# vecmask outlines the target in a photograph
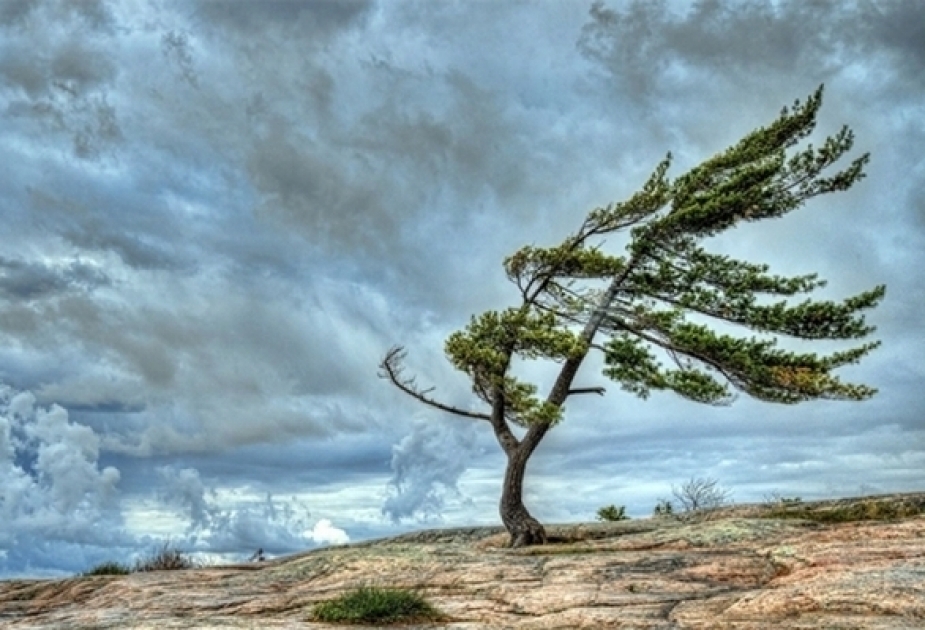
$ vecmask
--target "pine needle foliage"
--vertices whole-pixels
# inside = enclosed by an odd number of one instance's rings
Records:
[[[814,129],[824,93],[822,87],[806,99],[783,109],[777,119],[675,179],[669,178],[670,154],[656,168],[640,190],[627,200],[591,210],[577,231],[553,247],[524,246],[504,261],[506,276],[521,292],[519,305],[474,316],[465,328],[450,335],[444,348],[451,363],[470,378],[474,395],[486,405],[484,413],[440,403],[403,373],[404,349],[394,347],[381,363],[383,377],[422,402],[460,416],[489,420],[511,466],[521,467],[548,430],[561,420],[566,400],[574,394],[603,393],[603,387],[572,387],[579,368],[592,349],[604,353],[604,375],[629,392],[646,399],[653,390],[667,390],[698,403],[728,405],[738,392],[766,401],[789,404],[818,399],[860,401],[877,392],[868,385],[842,382],[834,372],[842,366],[856,363],[880,344],[876,341],[860,342],[847,349],[826,354],[780,349],[778,339],[825,340],[861,340],[874,331],[863,315],[882,300],[886,288],[882,285],[840,301],[801,299],[826,284],[814,273],[787,277],[771,273],[769,266],[707,251],[705,241],[740,224],[782,217],[820,195],[846,190],[863,178],[869,154],[860,155],[840,171],[832,167],[853,148],[854,134],[846,126],[816,147],[804,142]],[[557,378],[543,397],[537,385],[519,380],[511,370],[513,358],[552,361],[562,365]],[[605,237],[627,231],[630,241],[620,254],[604,251]],[[522,471],[508,472],[505,483],[522,484]],[[511,424],[528,429],[522,438],[514,437]],[[519,487],[511,501],[520,502]]]
[[[626,515],[625,506],[618,506],[611,504],[611,505],[602,507],[597,510],[596,516],[599,521],[610,522],[629,520],[630,517]]]

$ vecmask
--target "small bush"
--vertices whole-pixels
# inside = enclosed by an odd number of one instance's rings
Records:
[[[802,504],[802,497],[789,497],[780,495],[776,490],[769,495],[765,495],[765,503],[772,506],[792,506]]]
[[[629,518],[625,513],[625,506],[619,506],[611,505],[598,509],[597,514],[598,520],[608,522],[628,520]]]
[[[151,556],[136,561],[134,568],[134,572],[142,572],[164,570],[180,570],[196,568],[200,565],[178,549],[171,547],[169,541]]]
[[[669,516],[674,514],[673,504],[669,501],[665,499],[659,499],[653,511],[653,516],[658,517]]]
[[[412,591],[401,589],[386,589],[371,587],[363,587],[331,600],[319,603],[313,608],[312,615],[315,620],[323,622],[364,623],[385,623],[410,622],[441,619],[443,615],[429,604],[421,595]]]
[[[692,478],[677,488],[673,487],[672,492],[685,513],[689,513],[715,509],[727,504],[730,498],[731,492],[718,486],[718,481],[714,479],[700,478]]]
[[[84,576],[107,575],[125,575],[131,573],[131,567],[119,563],[114,561],[106,561],[95,566],[88,571],[83,573]]]

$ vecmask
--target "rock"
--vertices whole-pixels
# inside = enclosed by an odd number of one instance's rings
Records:
[[[925,628],[925,493],[785,506],[739,506],[697,519],[654,519],[549,527],[551,544],[520,549],[506,549],[503,529],[473,528],[419,532],[391,539],[324,549],[259,563],[188,570],[49,580],[0,581],[0,626],[11,629],[90,628],[146,629],[255,627],[266,628],[338,628],[309,620],[312,605],[362,585],[416,589],[449,617],[449,621],[403,628],[436,627],[456,630],[622,628],[665,630],[860,628],[879,630]],[[841,514],[851,519],[890,516],[892,520],[839,520]]]

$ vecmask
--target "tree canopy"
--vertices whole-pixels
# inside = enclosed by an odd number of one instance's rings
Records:
[[[825,285],[815,273],[788,277],[771,273],[769,266],[707,251],[702,242],[738,224],[781,217],[819,195],[846,190],[862,178],[869,154],[858,156],[842,170],[828,174],[829,169],[853,147],[854,133],[846,126],[818,146],[797,147],[813,132],[823,95],[822,86],[804,102],[797,101],[768,126],[757,129],[732,146],[673,180],[669,178],[670,154],[656,168],[642,188],[627,200],[591,210],[577,231],[553,247],[524,246],[504,261],[506,276],[519,289],[521,300],[516,306],[473,316],[468,325],[448,337],[444,350],[451,363],[470,378],[474,395],[485,404],[485,411],[473,411],[441,403],[403,374],[404,349],[394,347],[381,363],[383,377],[422,402],[453,414],[489,421],[509,461],[502,501],[502,515],[515,543],[543,542],[544,534],[519,502],[524,466],[546,432],[561,420],[566,400],[576,394],[603,393],[603,387],[572,387],[579,368],[591,350],[604,353],[604,375],[627,391],[644,398],[653,390],[669,390],[693,401],[713,405],[729,404],[738,391],[764,401],[790,404],[814,399],[863,400],[877,391],[866,385],[841,382],[833,370],[860,360],[880,343],[873,340],[827,354],[784,350],[777,345],[780,337],[808,340],[861,339],[874,331],[863,315],[884,297],[884,285],[840,301],[795,299]],[[537,385],[521,380],[511,372],[513,358],[553,361],[561,365],[555,382],[543,396]],[[605,252],[602,237],[629,230],[629,242],[621,254]],[[719,326],[727,330],[744,329],[756,334],[745,336],[718,331]],[[507,497],[509,483],[518,484],[514,497]],[[515,436],[512,425],[526,429],[522,437]]]

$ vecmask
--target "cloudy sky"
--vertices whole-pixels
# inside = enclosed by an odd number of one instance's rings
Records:
[[[826,91],[816,140],[848,123],[857,133],[857,153],[871,151],[870,175],[850,191],[815,201],[783,220],[750,225],[714,240],[712,250],[771,264],[778,274],[818,273],[830,282],[818,297],[840,299],[885,282],[888,296],[869,317],[884,345],[843,377],[880,388],[873,401],[775,406],[742,399],[727,408],[709,408],[658,394],[643,402],[611,385],[605,398],[576,400],[533,458],[527,481],[527,505],[545,522],[591,521],[597,508],[614,502],[643,517],[674,485],[695,476],[716,478],[742,503],[773,494],[816,498],[923,489],[925,437],[921,270],[925,254],[925,5],[915,0],[782,2],[392,1],[237,2],[8,0],[0,2],[0,456],[0,577],[71,574],[105,560],[128,561],[168,541],[215,561],[243,558],[262,546],[270,556],[425,527],[498,523],[496,508],[504,461],[487,428],[419,407],[377,377],[377,363],[393,343],[409,349],[408,369],[451,404],[470,405],[468,383],[444,361],[443,339],[476,312],[508,306],[517,298],[499,263],[522,244],[552,245],[578,226],[589,209],[630,196],[668,150],[675,154],[674,176],[724,148],[824,82]],[[592,362],[579,377],[588,385],[605,384]]]

